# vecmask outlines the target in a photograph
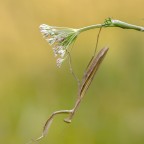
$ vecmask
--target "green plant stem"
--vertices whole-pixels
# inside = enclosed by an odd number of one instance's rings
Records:
[[[105,26],[104,24],[95,24],[97,25],[92,25],[81,28],[78,30],[80,33],[85,31],[97,28],[101,28]]]
[[[78,30],[80,33],[88,30],[97,28],[108,27],[117,27],[125,29],[131,29],[139,31],[144,32],[144,27],[143,26],[139,26],[131,24],[118,20],[114,20],[110,18],[109,18],[105,20],[104,24],[99,24],[88,26],[81,28]]]

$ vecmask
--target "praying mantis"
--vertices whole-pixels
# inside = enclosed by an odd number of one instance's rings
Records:
[[[69,52],[67,51],[69,58],[69,60],[70,70],[72,74],[76,80],[78,84],[78,92],[77,94],[78,96],[76,100],[75,104],[73,108],[69,110],[61,110],[53,112],[47,120],[43,128],[43,131],[41,136],[34,141],[38,141],[40,140],[47,135],[49,128],[55,116],[62,114],[66,114],[70,115],[65,119],[64,118],[64,122],[69,123],[71,123],[72,119],[80,104],[85,94],[94,78],[96,73],[98,70],[109,49],[110,48],[106,47],[103,48],[96,54],[97,47],[100,33],[102,28],[100,28],[97,38],[96,45],[95,49],[94,54],[91,59],[84,73],[82,80],[80,81],[77,77],[73,71],[71,63],[71,57]]]

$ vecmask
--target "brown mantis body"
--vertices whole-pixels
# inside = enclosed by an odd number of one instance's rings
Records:
[[[76,101],[75,106],[74,105],[73,109],[69,110],[63,110],[57,111],[53,113],[52,114],[46,122],[44,127],[43,130],[42,136],[35,140],[37,141],[43,138],[47,133],[50,126],[52,122],[54,117],[59,114],[69,114],[69,117],[66,119],[64,119],[65,122],[70,123],[82,99],[90,85],[96,73],[99,68],[99,67],[103,60],[108,50],[108,48],[104,48],[100,50],[96,56],[97,57],[93,57],[88,65],[88,66],[85,72],[81,82],[78,89],[78,97]]]
[[[108,48],[104,48],[102,49],[101,49],[99,53],[98,52],[97,56],[92,58],[88,66],[80,84],[78,90],[79,88],[78,94],[78,98],[73,109],[70,111],[72,111],[69,118],[64,120],[66,122],[70,123],[73,116],[81,101],[86,92],[90,85],[98,69],[106,54],[108,50]]]

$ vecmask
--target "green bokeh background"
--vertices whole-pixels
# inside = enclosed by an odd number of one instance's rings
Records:
[[[89,25],[103,22],[105,18],[110,17],[139,25],[144,25],[144,16],[143,12],[144,8],[144,0],[138,0],[129,1],[123,0],[119,1],[111,0],[107,1],[101,0],[39,0],[0,0],[0,144],[24,144],[33,138],[37,138],[41,134],[43,126],[48,117],[53,111],[63,109],[69,109],[73,107],[76,98],[77,90],[77,85],[70,73],[67,62],[59,70],[56,66],[54,56],[51,48],[42,37],[38,28],[40,24],[45,23],[51,25],[72,27],[77,28]],[[99,42],[99,49],[108,45],[110,49],[82,103],[71,124],[66,124],[62,121],[65,116],[58,116],[51,127],[47,137],[40,142],[42,144],[129,144],[144,144],[144,38],[144,33],[131,30],[125,30],[117,28],[108,28],[102,30]],[[98,30],[91,30],[80,35],[77,40],[71,54],[73,66],[76,73],[81,78],[84,70],[93,53]]]

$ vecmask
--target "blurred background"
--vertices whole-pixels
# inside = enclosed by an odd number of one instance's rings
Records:
[[[132,2],[123,0],[119,1],[111,0],[107,1],[93,0],[43,0],[39,1],[35,0],[1,0],[0,3],[0,90],[0,143],[7,144],[24,144],[31,140],[40,136],[44,125],[47,119],[52,112],[56,110],[73,108],[77,95],[77,84],[69,71],[69,67],[67,61],[62,65],[61,69],[57,68],[51,47],[43,38],[39,30],[39,25],[45,23],[51,25],[78,28],[85,26],[99,23],[103,23],[104,19],[110,17],[134,24],[140,25],[144,25],[144,17],[143,13],[144,7],[144,0],[133,0]],[[44,144],[88,144],[144,144],[144,39],[144,33],[132,30],[125,30],[117,28],[107,28],[102,30],[99,41],[98,50],[105,46],[109,46],[109,51],[102,64],[93,82],[81,104],[71,124],[64,123],[63,120],[66,116],[58,116],[54,121],[47,136],[39,143]],[[71,53],[73,68],[76,74],[81,78],[86,67],[94,51],[98,29],[94,29],[83,33],[79,36]]]

